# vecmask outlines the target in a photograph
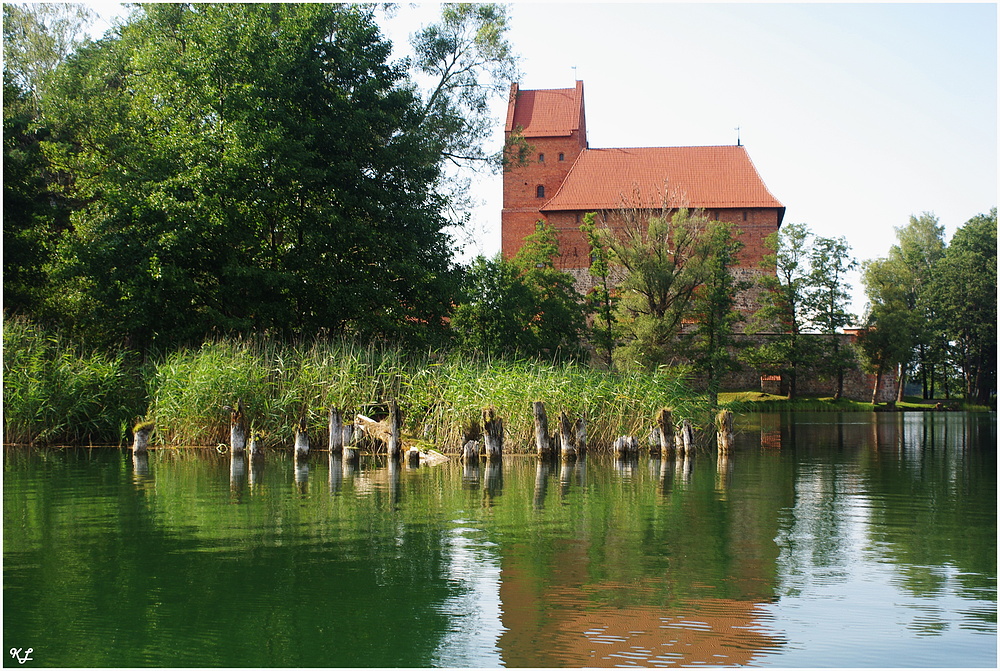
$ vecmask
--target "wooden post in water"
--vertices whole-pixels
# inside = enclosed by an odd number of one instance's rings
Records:
[[[478,462],[480,454],[480,446],[478,441],[474,440],[467,440],[463,447],[462,454],[462,460],[466,463]]]
[[[341,453],[344,445],[344,434],[342,416],[340,410],[332,406],[329,410],[328,432],[329,430],[328,447],[330,455]]]
[[[248,448],[251,458],[255,459],[263,457],[263,449],[257,437],[251,428]]]
[[[733,413],[727,409],[723,409],[718,414],[716,418],[717,438],[717,445],[720,453],[729,451],[734,441],[733,418]]]
[[[419,467],[420,463],[420,451],[418,447],[414,446],[409,448],[407,452],[407,466],[410,468],[415,468]]]
[[[491,406],[482,410],[484,430],[484,438],[487,460],[498,459],[502,458],[503,440],[503,423],[501,418],[497,417],[495,408]]]
[[[567,459],[575,458],[577,455],[576,447],[573,441],[574,426],[565,410],[562,410],[559,416],[559,432],[562,458]]]
[[[657,415],[656,420],[657,427],[659,434],[659,441],[660,453],[664,456],[669,455],[673,445],[673,428],[671,415],[671,411],[667,408],[662,408]]]
[[[637,454],[638,450],[638,441],[636,437],[632,436],[621,436],[616,438],[613,444],[613,450],[615,457],[622,458]]]
[[[308,456],[309,448],[309,440],[306,429],[306,420],[304,416],[300,418],[298,427],[295,433],[294,450],[294,454],[296,458],[304,457]]]
[[[401,415],[398,403],[394,400],[389,401],[389,435],[387,445],[388,455],[392,458],[399,458],[401,451],[401,439],[400,435]]]
[[[584,455],[587,450],[587,434],[586,421],[585,417],[581,416],[574,422],[574,430],[577,449],[579,455]]]
[[[134,438],[132,448],[133,454],[142,454],[147,452],[149,437],[154,427],[153,422],[141,422],[134,427]]]
[[[543,457],[550,455],[552,451],[552,447],[548,429],[547,415],[542,401],[533,401],[533,407],[534,425],[535,431],[536,447],[538,456]]]
[[[231,409],[230,447],[232,454],[242,454],[246,448],[247,434],[247,429],[243,407],[241,401],[238,399],[235,408]]]
[[[686,455],[690,454],[693,450],[694,440],[693,427],[689,419],[684,419],[681,424],[681,430],[675,437],[675,441],[679,450],[680,450]]]

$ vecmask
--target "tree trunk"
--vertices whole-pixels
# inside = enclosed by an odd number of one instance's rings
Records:
[[[874,406],[877,402],[878,395],[881,384],[882,376],[882,365],[878,365],[876,369],[875,380],[872,393],[871,402]]]
[[[484,438],[487,460],[498,459],[502,457],[503,439],[503,426],[502,419],[496,416],[496,409],[492,407],[482,410],[484,434]]]
[[[905,388],[908,365],[901,363],[899,366],[898,384],[896,396],[896,402],[900,404],[904,399]]]
[[[330,454],[341,454],[344,442],[342,417],[339,409],[331,407],[329,411],[329,419],[328,428],[329,432],[328,447]]]

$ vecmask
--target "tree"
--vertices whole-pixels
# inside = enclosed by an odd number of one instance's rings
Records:
[[[650,368],[679,359],[678,337],[684,320],[688,315],[695,291],[703,282],[707,249],[701,241],[709,222],[702,212],[679,209],[672,212],[664,211],[657,217],[637,209],[620,213],[625,222],[620,235],[608,228],[600,229],[601,240],[609,252],[611,261],[622,269],[623,277],[618,286],[619,300],[614,313],[623,341],[615,351],[615,364],[623,369],[635,366]]]
[[[876,402],[885,373],[895,367],[908,358],[913,342],[915,312],[909,307],[907,278],[903,267],[889,259],[875,259],[864,263],[862,267],[863,281],[869,301],[864,321],[865,329],[859,336],[858,346],[863,367],[867,371],[875,374],[876,378],[872,393],[872,404]],[[901,378],[898,384],[904,384]]]
[[[823,369],[837,375],[837,386],[834,399],[842,397],[844,372],[852,363],[851,349],[841,348],[841,339],[835,334],[857,318],[847,310],[850,297],[844,274],[857,267],[857,262],[849,257],[850,248],[845,237],[829,238],[816,236],[809,252],[810,270],[803,297],[803,311],[807,324],[818,332],[829,336],[827,353],[821,360]]]
[[[451,239],[444,233],[443,200],[437,192],[441,155],[421,129],[423,108],[400,65],[388,62],[390,46],[379,33],[370,8],[326,4],[143,4],[115,36],[85,47],[64,66],[42,105],[54,132],[44,147],[77,207],[54,264],[58,309],[81,330],[141,347],[196,341],[211,332],[271,331],[291,335],[325,330],[396,339],[445,329],[443,318],[451,307]]]
[[[579,357],[584,354],[579,341],[585,328],[585,323],[581,298],[574,286],[574,280],[572,276],[555,268],[555,260],[559,255],[558,240],[555,230],[544,221],[537,221],[535,232],[525,237],[522,247],[511,262],[521,273],[522,282],[531,290],[535,311],[528,325],[535,337],[538,354],[556,358]]]
[[[915,358],[921,371],[923,397],[928,398],[928,374],[933,378],[933,360],[937,359],[936,349],[942,345],[940,338],[936,338],[932,328],[934,323],[933,306],[928,300],[927,293],[932,282],[936,263],[944,254],[945,246],[943,237],[944,227],[939,225],[937,217],[931,213],[925,212],[919,217],[911,216],[907,226],[895,228],[898,243],[889,249],[888,261],[896,266],[895,273],[905,288],[905,297],[908,308],[922,317],[912,321],[913,333],[911,338],[914,349],[913,353],[900,362],[900,381],[897,401],[901,401],[910,364]]]
[[[609,251],[601,242],[602,238],[595,225],[596,212],[584,214],[581,229],[588,242],[591,262],[588,273],[598,281],[584,299],[588,313],[594,315],[594,323],[591,332],[591,338],[597,350],[606,352],[606,364],[613,369],[615,337],[615,308],[617,301],[611,287]]]
[[[764,257],[762,265],[766,271],[761,277],[761,306],[752,318],[751,329],[759,332],[765,330],[773,332],[764,344],[747,350],[744,357],[748,363],[785,374],[789,379],[789,398],[796,397],[798,376],[815,363],[817,351],[815,338],[808,337],[803,333],[806,326],[806,296],[809,285],[810,271],[808,264],[811,233],[805,224],[793,223],[786,225],[779,231],[768,236],[764,244],[772,251]]]
[[[522,279],[519,271],[513,264],[498,254],[491,259],[480,256],[474,259],[467,272],[463,284],[464,297],[455,309],[452,322],[459,348],[468,353],[478,353],[493,357],[514,356],[529,356],[538,350],[538,342],[530,327],[535,311],[534,296]]]
[[[448,175],[439,186],[457,212],[466,205],[469,179],[461,175],[464,170],[480,167],[499,169],[503,160],[503,152],[488,153],[483,147],[497,125],[489,110],[490,99],[507,96],[509,83],[518,79],[517,58],[507,38],[509,19],[507,8],[503,5],[488,3],[441,4],[440,20],[410,36],[415,68],[428,83],[420,89],[421,109],[419,115],[421,131],[445,165],[442,174]]]
[[[685,337],[688,355],[692,362],[694,371],[705,376],[710,402],[713,407],[718,406],[718,395],[724,375],[741,367],[735,355],[737,341],[734,337],[735,326],[743,318],[736,308],[738,295],[752,287],[752,282],[737,279],[731,270],[737,265],[737,255],[744,245],[736,237],[735,227],[731,224],[720,222],[710,222],[707,227],[702,243],[705,248],[703,252],[705,258],[703,282],[695,293],[690,316],[694,323],[692,332]]]
[[[33,3],[29,4],[4,4],[4,67],[5,79],[27,94],[32,110],[36,115],[56,68],[80,45],[87,42],[86,29],[95,16],[85,4],[65,3]]]
[[[928,303],[932,306],[941,330],[947,338],[955,343],[964,381],[966,399],[984,405],[991,404],[996,393],[997,294],[996,207],[990,213],[977,215],[964,224],[955,234],[943,255],[937,262],[928,294]]]

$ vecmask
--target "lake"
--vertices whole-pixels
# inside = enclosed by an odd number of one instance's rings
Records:
[[[138,460],[126,449],[4,449],[4,649],[31,651],[23,663],[6,654],[4,666],[559,667],[738,665],[790,667],[995,667],[997,663],[997,512],[996,413],[758,414],[738,418],[737,445],[725,461],[706,448],[688,460],[641,458],[623,463],[597,452],[567,464],[511,455],[498,464],[466,466],[456,461],[414,469],[369,457],[352,467],[319,451],[297,464],[288,452],[274,451],[254,465],[211,449],[159,449]]]

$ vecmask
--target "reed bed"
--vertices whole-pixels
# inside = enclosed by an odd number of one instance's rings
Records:
[[[146,411],[145,389],[136,362],[124,351],[109,353],[91,351],[61,335],[46,330],[22,318],[5,318],[3,333],[3,399],[4,443],[57,444],[116,443],[126,439],[135,418]]]
[[[241,401],[252,429],[266,447],[290,446],[299,417],[305,417],[313,445],[326,447],[328,408],[339,407],[348,421],[360,412],[379,420],[391,399],[400,403],[406,437],[447,450],[458,450],[468,429],[481,420],[482,408],[494,406],[505,425],[505,450],[512,452],[534,451],[531,402],[544,401],[553,432],[559,411],[586,418],[591,446],[607,446],[619,435],[647,436],[660,407],[672,407],[675,419],[690,418],[703,427],[710,423],[706,401],[689,389],[681,374],[664,368],[648,373],[613,374],[581,364],[515,361],[464,356],[446,352],[409,353],[389,345],[332,339],[293,344],[265,337],[220,339],[162,355],[144,363],[128,352],[95,353],[25,320],[4,317],[4,440],[8,443],[51,444],[122,444],[131,440],[131,428],[138,419],[155,422],[152,444],[212,446],[229,441],[229,407]]]
[[[574,363],[552,364],[464,357],[436,352],[414,355],[378,343],[364,346],[348,341],[321,341],[293,346],[268,339],[216,341],[170,355],[157,369],[149,391],[151,402],[148,418],[156,423],[160,442],[197,445],[224,443],[228,440],[229,415],[224,406],[242,402],[253,430],[270,446],[290,445],[298,418],[304,415],[313,444],[325,445],[328,408],[339,407],[348,418],[359,412],[378,418],[389,400],[397,400],[403,414],[404,434],[447,450],[459,448],[466,430],[479,420],[483,407],[494,406],[504,421],[509,452],[534,450],[531,402],[544,400],[552,426],[559,410],[586,417],[591,444],[606,445],[622,434],[646,436],[656,412],[663,406],[672,407],[677,417],[690,417],[703,426],[708,418],[706,403],[689,390],[682,377],[666,369],[640,374],[612,374]]]

